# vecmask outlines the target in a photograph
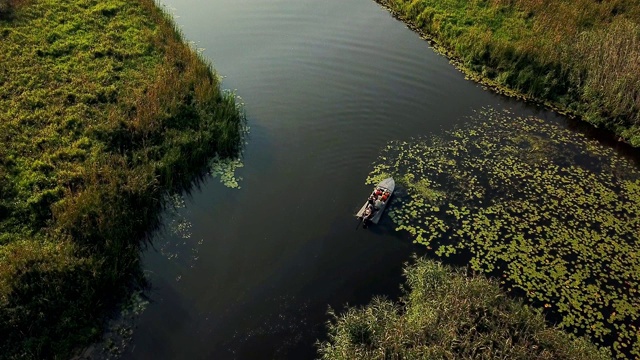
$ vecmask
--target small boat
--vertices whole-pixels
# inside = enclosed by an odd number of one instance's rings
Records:
[[[380,182],[374,189],[370,196],[375,198],[373,209],[373,214],[368,216],[367,221],[377,224],[379,221],[386,206],[390,201],[391,195],[393,194],[395,187],[395,183],[393,178],[387,178]],[[359,219],[363,219],[367,210],[367,206],[370,204],[368,199],[356,215]]]

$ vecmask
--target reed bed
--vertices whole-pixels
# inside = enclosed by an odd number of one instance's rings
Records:
[[[474,79],[481,81],[504,93],[542,102],[560,111],[579,116],[590,123],[613,131],[623,140],[634,146],[640,146],[640,3],[632,0],[597,1],[593,0],[442,0],[376,0],[414,28],[436,43],[442,52],[449,56]]]
[[[506,296],[495,282],[480,276],[467,276],[464,269],[454,269],[421,257],[415,264],[405,266],[406,287],[399,303],[378,297],[365,306],[357,308],[353,307],[338,315],[331,309],[332,319],[328,322],[329,340],[317,344],[321,359],[526,359],[594,359],[608,359],[612,356],[605,350],[600,350],[587,341],[546,325],[543,316],[538,312]]]
[[[20,3],[10,0],[11,16],[0,16],[0,135],[3,145],[0,149],[0,278],[0,358],[57,358],[70,356],[76,349],[100,336],[105,317],[132,287],[143,285],[139,254],[149,233],[156,226],[166,192],[186,188],[213,155],[230,156],[237,154],[243,141],[244,116],[233,95],[220,89],[219,79],[207,61],[186,45],[171,18],[151,0],[126,1],[114,0],[74,0],[70,1],[36,0]]]

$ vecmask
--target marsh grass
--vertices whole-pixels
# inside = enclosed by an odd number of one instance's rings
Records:
[[[610,354],[605,350],[599,350],[584,339],[574,337],[558,329],[547,326],[540,312],[506,296],[500,289],[497,283],[480,276],[467,276],[464,270],[450,268],[421,257],[415,264],[405,267],[406,283],[403,296],[397,304],[383,298],[375,298],[366,306],[359,308],[349,308],[343,313],[338,315],[330,309],[331,319],[328,324],[329,340],[318,344],[320,358],[325,359],[516,359],[610,359]]]
[[[188,188],[194,176],[203,173],[210,158],[216,155],[237,157],[243,142],[244,115],[233,94],[220,89],[218,78],[207,61],[186,45],[171,18],[151,0],[125,1],[74,0],[70,1],[36,0],[15,7],[12,16],[0,19],[0,138],[0,327],[0,354],[7,358],[40,358],[67,357],[77,348],[100,335],[105,314],[129,291],[131,284],[144,284],[139,265],[139,253],[149,232],[157,225],[166,193]]]
[[[453,0],[375,0],[436,43],[437,47],[472,77],[506,93],[544,102],[564,112],[578,115],[592,124],[610,129],[634,146],[640,146],[640,44],[640,2],[629,0],[595,1],[591,0],[475,0],[471,1]]]

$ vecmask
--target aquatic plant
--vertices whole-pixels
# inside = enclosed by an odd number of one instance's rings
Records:
[[[231,159],[233,158],[222,158],[216,157],[210,162],[209,169],[210,174],[215,178],[220,176],[220,182],[225,186],[231,188],[240,189],[240,185],[239,183],[242,179],[242,177],[236,176],[236,171],[244,166],[240,158]]]
[[[450,268],[434,261],[421,258],[415,264],[405,267],[406,286],[402,297],[397,304],[379,297],[362,308],[349,308],[339,316],[331,309],[332,319],[328,322],[329,340],[318,344],[320,359],[522,359],[573,359],[577,360],[596,359],[610,359],[610,353],[606,350],[599,350],[583,338],[577,338],[558,329],[547,326],[540,312],[506,296],[495,281],[491,281],[481,276],[467,277],[463,270]]]
[[[470,255],[470,268],[501,277],[505,287],[523,295],[552,314],[559,315],[561,326],[581,334],[586,334],[600,344],[609,344],[618,355],[640,356],[640,256],[640,171],[637,165],[594,140],[534,117],[518,117],[491,109],[483,109],[469,119],[468,125],[435,137],[392,142],[385,148],[368,179],[369,184],[382,173],[394,175],[406,190],[406,194],[390,213],[398,231],[408,231],[416,241],[432,248],[437,255],[445,257],[457,254]]]
[[[161,254],[169,260],[175,260],[181,257],[183,262],[186,260],[190,263],[188,267],[192,267],[199,259],[200,246],[204,243],[204,239],[199,239],[193,238],[192,228],[194,224],[189,220],[190,214],[183,195],[175,193],[168,196],[162,222],[165,226],[162,230],[156,232],[154,240],[155,245]],[[179,280],[182,276],[179,274],[175,276]]]

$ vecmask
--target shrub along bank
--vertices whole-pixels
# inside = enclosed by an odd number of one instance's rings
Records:
[[[437,47],[472,77],[504,92],[544,102],[561,111],[578,115],[592,124],[610,129],[634,146],[640,146],[640,2],[633,0],[593,1],[589,0],[376,0],[418,31],[435,42]]]
[[[610,359],[610,354],[605,350],[599,350],[593,345],[582,339],[556,329],[547,327],[541,314],[519,302],[506,297],[494,282],[478,276],[467,277],[463,270],[455,270],[426,259],[419,259],[416,263],[405,268],[406,284],[405,293],[398,304],[381,298],[375,299],[365,307],[348,309],[343,315],[333,317],[329,324],[329,341],[318,344],[321,359],[530,359]]]
[[[165,192],[187,185],[213,154],[234,155],[240,150],[244,117],[231,93],[221,92],[218,78],[207,63],[185,44],[170,18],[151,0],[72,0],[68,1],[40,0],[21,1],[9,0],[11,16],[0,16],[0,291],[0,358],[39,358],[68,357],[78,346],[94,340],[101,332],[103,317],[128,290],[133,280],[142,281],[139,262],[139,252],[145,237],[157,222]]]

